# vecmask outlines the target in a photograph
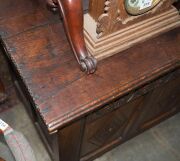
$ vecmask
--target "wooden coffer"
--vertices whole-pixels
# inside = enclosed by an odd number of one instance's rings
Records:
[[[140,87],[121,97],[116,99],[101,107],[97,110],[77,120],[73,123],[68,126],[66,126],[53,134],[49,134],[44,125],[41,118],[33,111],[29,105],[29,113],[32,117],[35,122],[50,153],[54,161],[59,161],[59,156],[61,161],[90,161],[96,158],[102,154],[108,151],[114,147],[139,134],[169,117],[179,112],[180,112],[180,70],[176,69],[175,71],[172,71],[167,74]]]
[[[58,160],[67,161],[89,161],[94,159],[116,146],[137,135],[157,124],[169,117],[179,112],[180,112],[180,70],[176,68],[176,70],[168,72],[168,73],[156,79],[151,81],[140,87],[136,88],[120,98],[116,98],[112,101],[100,107],[96,110],[78,119],[69,125],[64,127],[53,133],[50,135],[42,120],[36,111],[32,110],[31,105],[27,106],[27,109],[33,120],[37,126],[48,149],[54,161],[60,161]],[[16,85],[19,86],[17,82],[20,82],[16,80]]]
[[[114,146],[123,142],[129,138],[149,128],[158,123],[164,119],[180,110],[180,86],[179,88],[180,78],[175,76],[180,72],[176,72],[178,71],[172,73],[145,86],[138,90],[134,91],[131,93],[106,105],[99,110],[87,116],[82,146],[81,153],[82,161],[88,160],[100,153],[106,151]]]

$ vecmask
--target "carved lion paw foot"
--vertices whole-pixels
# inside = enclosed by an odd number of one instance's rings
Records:
[[[58,6],[55,0],[47,0],[47,4],[51,11],[56,12],[58,11]]]
[[[91,56],[89,56],[85,58],[80,61],[81,69],[83,71],[88,73],[86,74],[91,74],[95,72],[97,64],[97,62],[95,58]]]

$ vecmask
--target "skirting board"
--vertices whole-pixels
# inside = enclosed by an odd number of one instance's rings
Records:
[[[106,58],[122,51],[140,42],[142,42],[148,39],[158,35],[162,33],[177,27],[180,26],[180,16],[178,11],[173,6],[171,9],[158,15],[142,21],[133,25],[127,27],[111,34],[98,39],[96,36],[97,36],[96,31],[96,23],[91,17],[89,14],[85,14],[84,19],[84,30],[86,46],[88,51],[89,52],[98,60],[100,60]]]

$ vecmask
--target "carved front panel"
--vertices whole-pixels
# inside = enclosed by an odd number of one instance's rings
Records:
[[[140,88],[135,90],[128,94],[122,97],[121,98],[109,103],[104,107],[100,110],[93,113],[88,117],[86,122],[89,123],[93,122],[109,113],[114,111],[118,109],[120,107],[138,98],[139,97],[144,95],[157,88],[158,88],[163,85],[166,84],[171,81],[178,77],[180,71],[175,71],[171,73],[170,73],[167,75],[163,76],[159,79],[157,79],[153,81],[148,84],[145,85]]]
[[[164,85],[160,88],[154,91],[149,99],[149,103],[146,108],[145,113],[142,120],[140,125],[140,129],[144,130],[155,124],[168,116],[173,114],[174,113],[178,110],[180,110],[180,77],[178,78],[177,78],[171,82],[168,83]]]
[[[176,70],[152,82],[123,97],[112,102],[103,107],[98,111],[91,114],[87,117],[82,147],[81,156],[82,157],[86,156],[88,158],[92,152],[100,152],[105,147],[120,143],[129,137],[136,134],[142,130],[146,129],[157,123],[163,119],[171,115],[180,110],[180,74],[180,70]]]
[[[114,106],[107,106],[103,108],[113,108],[117,110],[112,111],[108,110],[109,112],[105,114],[103,109],[98,112],[101,117],[91,118],[93,115],[88,116],[86,125],[85,130],[84,138],[83,140],[81,156],[83,156],[87,154],[95,151],[106,146],[112,142],[116,141],[117,142],[121,142],[124,138],[124,134],[129,126],[128,126],[136,113],[143,99],[143,97],[139,97],[139,98],[121,107],[113,107],[117,105],[118,104],[114,104]]]

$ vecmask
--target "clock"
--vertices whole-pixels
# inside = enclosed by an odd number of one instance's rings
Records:
[[[127,12],[132,15],[137,15],[142,14],[149,11],[150,10],[154,7],[161,1],[163,0],[125,0],[125,7]]]

